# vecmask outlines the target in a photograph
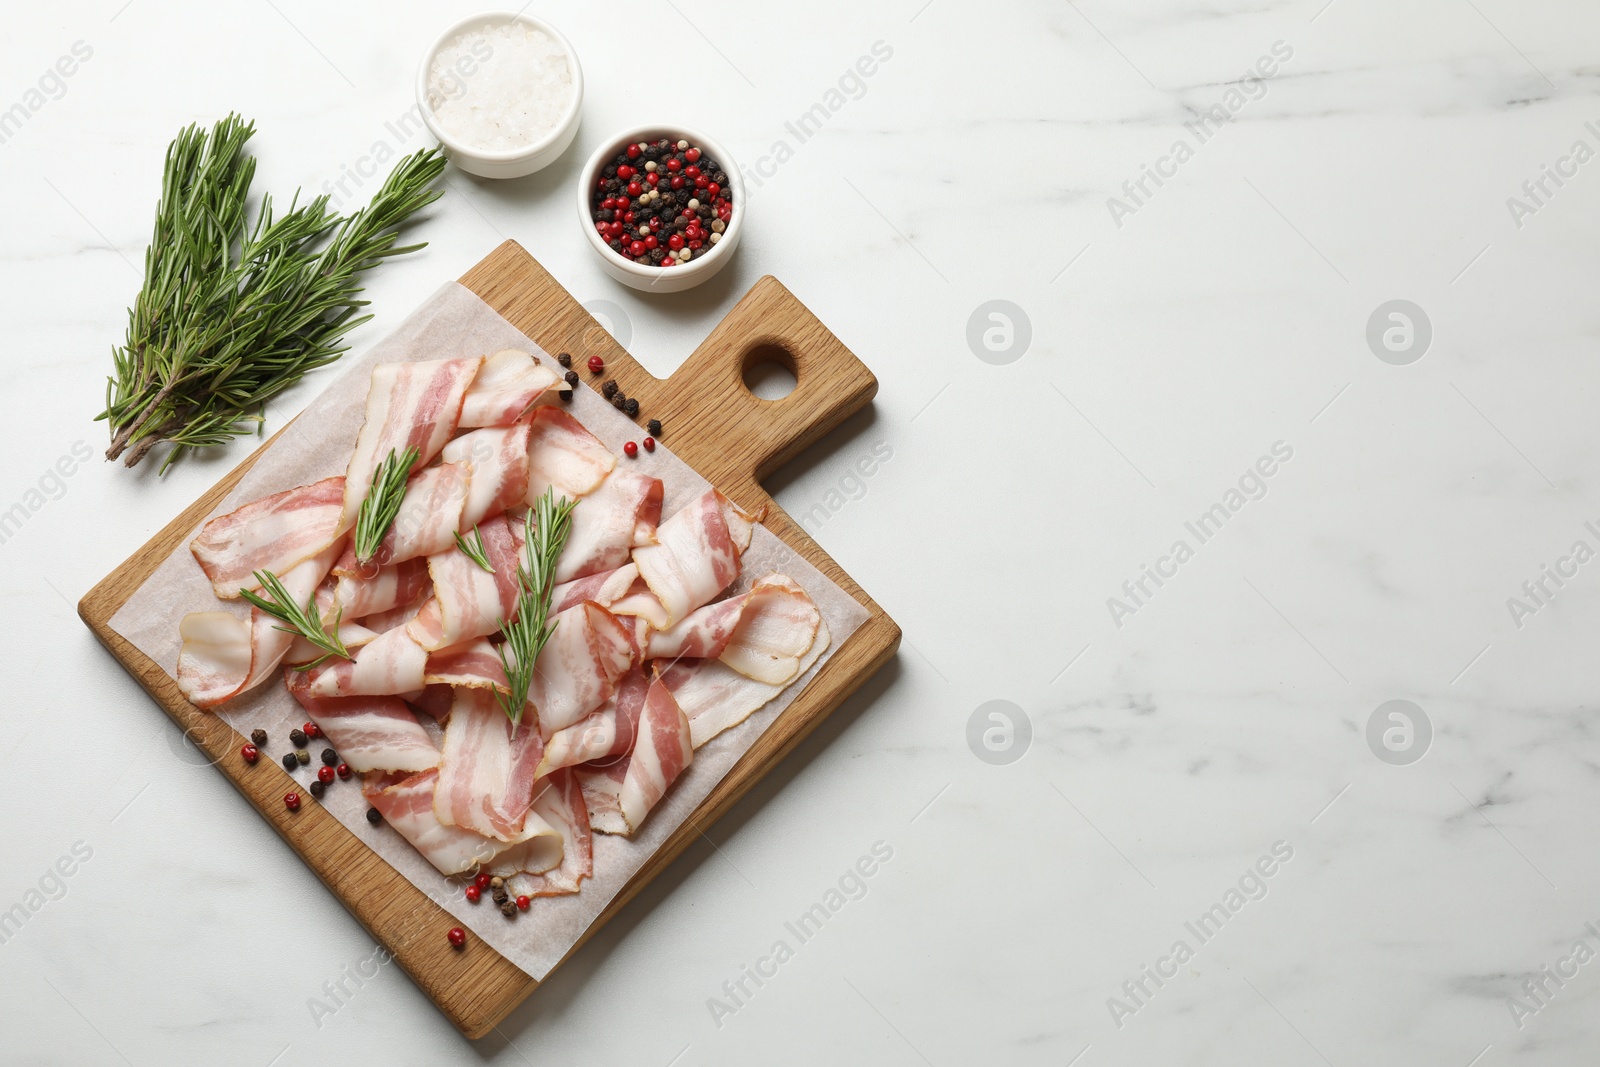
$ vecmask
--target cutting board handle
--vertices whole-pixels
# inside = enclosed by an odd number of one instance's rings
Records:
[[[868,403],[878,390],[876,376],[787,289],[771,275],[760,279],[670,379],[691,387],[673,392],[680,407],[664,435],[670,447],[715,484],[727,487],[738,501],[748,507],[769,499],[759,481]],[[749,367],[768,360],[787,366],[797,379],[793,391],[773,401],[754,395],[744,382]],[[750,492],[760,493],[760,501],[748,499]]]

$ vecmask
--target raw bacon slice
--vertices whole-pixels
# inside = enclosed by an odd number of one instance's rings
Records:
[[[374,369],[367,399],[366,412],[346,474],[341,519],[337,528],[342,531],[353,526],[377,469],[392,449],[398,456],[413,447],[420,454],[412,470],[427,466],[456,432],[466,392],[485,360],[482,356],[465,359],[380,364]]]
[[[176,680],[185,698],[198,708],[216,707],[241,691],[250,674],[253,652],[251,619],[228,612],[208,611],[189,613],[181,620],[179,630],[182,643],[178,659]]]
[[[424,680],[428,686],[441,685],[485,690],[496,689],[509,694],[509,683],[494,645],[484,638],[480,638],[429,654]]]
[[[643,669],[635,669],[624,676],[618,683],[616,692],[603,708],[555,734],[546,741],[542,760],[537,774],[541,777],[560,768],[624,757],[631,751],[639,720],[651,681]]]
[[[408,625],[412,637],[430,651],[494,633],[516,610],[519,588],[517,580],[518,551],[510,527],[504,516],[497,516],[478,525],[486,555],[494,570],[488,573],[455,545],[428,557],[427,567],[433,582],[434,596]]]
[[[220,599],[239,598],[241,588],[254,591],[260,587],[252,575],[257,571],[270,571],[282,578],[291,567],[324,551],[341,532],[340,516],[344,491],[344,478],[336,477],[277,493],[206,522],[189,547]]]
[[[463,428],[507,426],[515,422],[544,395],[552,392],[559,379],[557,374],[537,361],[530,353],[514,350],[504,350],[487,357],[464,397],[459,424]]]
[[[716,489],[710,489],[659,526],[657,536],[659,543],[635,548],[632,555],[646,584],[664,606],[670,626],[713,599],[740,574],[740,555],[749,544],[754,517],[740,510]]]
[[[336,697],[398,694],[423,689],[428,653],[410,637],[405,626],[383,633],[356,652],[353,660],[333,660],[311,672],[310,693],[317,697]]]
[[[539,722],[545,737],[569,726],[601,706],[614,690],[617,682],[635,663],[637,649],[632,635],[609,611],[589,601],[556,615],[554,630],[537,660],[529,692],[529,701],[538,710]]]
[[[587,600],[593,601],[610,610],[612,604],[624,598],[633,589],[638,577],[637,565],[630,563],[613,570],[592,575],[556,585],[552,592],[552,612],[560,612]]]
[[[279,620],[252,606],[248,619],[223,612],[190,613],[180,624],[181,645],[177,667],[177,683],[187,699],[200,708],[212,708],[259,685],[269,677],[297,642],[297,635],[284,629]],[[279,576],[285,590],[296,603],[304,605],[316,592],[341,546],[337,543],[326,546],[320,554],[295,565]]]
[[[470,477],[465,464],[446,463],[420,471],[411,477],[394,521],[371,560],[364,563],[357,560],[353,543],[345,550],[334,571],[341,576],[375,577],[383,567],[440,552],[452,547],[466,501]]]
[[[369,696],[342,698],[319,698],[312,695],[306,673],[290,670],[285,672],[288,689],[325,735],[342,760],[357,772],[380,771],[415,772],[437,767],[441,754],[411,710],[399,698],[390,696]]]
[[[786,575],[774,574],[759,579],[749,592],[696,610],[669,630],[651,634],[645,655],[649,658],[719,658],[742,674],[770,685],[787,685],[799,672],[801,660],[814,643],[821,620],[820,612],[803,589]]]
[[[430,581],[426,559],[416,558],[388,567],[379,568],[375,576],[367,578],[354,574],[342,574],[338,578],[332,599],[344,618],[358,619],[415,602],[427,588]]]
[[[580,499],[573,511],[570,534],[556,567],[556,582],[565,582],[615,569],[627,563],[632,548],[653,543],[660,518],[664,486],[660,479],[629,471],[615,470],[596,489]]]
[[[434,813],[434,798],[439,771],[432,769],[405,777],[371,774],[364,777],[363,796],[382,813],[386,822],[444,875],[457,874],[490,862],[508,847],[506,843],[460,828],[440,823]]]
[[[637,738],[619,796],[619,808],[630,834],[638,830],[647,815],[693,758],[693,748],[688,720],[667,687],[657,678],[650,685],[640,718]]]
[[[456,690],[446,732],[434,806],[439,822],[509,842],[520,839],[533,797],[535,773],[544,749],[536,723],[528,720],[514,729],[492,694],[464,688]]]
[[[661,680],[671,691],[688,718],[693,745],[697,748],[724,731],[738,725],[784,691],[785,686],[769,684],[746,677],[718,659],[683,659],[661,670]],[[816,636],[810,648],[799,662],[797,676],[810,668],[827,648],[832,639],[826,624],[819,619]]]
[[[469,468],[470,479],[467,497],[460,520],[460,531],[466,532],[489,516],[498,514],[524,501],[529,477],[529,447],[532,430],[527,423],[503,428],[485,428],[466,433],[448,443],[440,454],[445,463],[463,463]]]
[[[540,407],[534,411],[530,419],[532,434],[529,452],[530,474],[526,502],[533,505],[547,488],[553,486],[557,494],[576,499],[594,490],[616,466],[616,456],[580,423],[562,410],[551,407]]]
[[[623,760],[598,769],[577,768],[572,772],[579,783],[592,830],[626,836],[629,830],[620,808],[620,796],[629,761]]]
[[[523,856],[524,845],[509,849],[496,858],[490,869],[492,874],[510,878],[510,894],[537,897],[578,893],[582,879],[593,875],[592,835],[581,786],[572,772],[563,769],[538,783],[532,810],[562,835],[564,846],[559,866],[538,867],[545,857]]]

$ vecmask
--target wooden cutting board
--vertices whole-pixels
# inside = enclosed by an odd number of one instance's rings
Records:
[[[519,244],[507,240],[460,281],[549,353],[571,352],[576,365],[598,353],[624,392],[664,424],[670,449],[746,509],[767,508],[765,526],[862,604],[870,615],[687,820],[644,865],[574,947],[575,951],[890,657],[899,645],[900,629],[761,487],[760,480],[870,401],[878,385],[872,373],[784,287],[771,276],[760,279],[675,374],[663,381],[650,376]],[[110,618],[276,440],[276,434],[94,588],[79,602],[79,614],[104,645],[261,813],[454,1024],[471,1039],[485,1035],[538,986],[537,982],[474,937],[464,951],[450,949],[444,934],[456,921],[314,802],[291,815],[281,801],[295,782],[270,759],[247,769],[237,752],[244,739],[223,721],[190,705],[164,670],[108,627]],[[782,400],[759,399],[744,386],[744,370],[765,359],[789,365],[798,382]]]

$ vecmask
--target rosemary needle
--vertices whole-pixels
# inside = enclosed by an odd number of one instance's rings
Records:
[[[392,448],[374,473],[372,482],[359,510],[354,538],[355,552],[358,562],[367,563],[375,555],[396,517],[404,497],[411,468],[420,456],[414,447],[409,447],[398,457]]]
[[[240,589],[240,595],[262,612],[287,624],[273,627],[281,631],[303,637],[314,646],[324,651],[324,655],[296,669],[304,670],[316,666],[333,656],[351,660],[350,653],[337,634],[341,614],[336,613],[331,631],[326,629],[316,604],[314,591],[304,608],[297,605],[276,574],[270,571],[256,571],[253,576],[266,594],[265,598],[250,590]]]
[[[525,517],[525,561],[518,566],[519,595],[514,619],[500,621],[505,640],[496,650],[509,684],[510,694],[495,694],[514,725],[520,722],[537,659],[552,631],[548,621],[556,564],[570,532],[572,511],[577,502],[564,499],[557,501],[553,488],[548,487]]]
[[[470,539],[464,537],[458,532],[454,535],[456,544],[460,551],[485,571],[494,574],[494,568],[488,557],[479,527],[474,527]]]

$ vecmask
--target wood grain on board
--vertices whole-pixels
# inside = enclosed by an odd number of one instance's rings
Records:
[[[768,496],[759,481],[871,400],[876,379],[786,288],[769,276],[758,281],[675,374],[663,381],[646,372],[520,245],[508,240],[466,274],[460,281],[549,353],[572,352],[576,366],[597,353],[627,396],[639,398],[645,416],[662,419],[665,440],[676,454],[747,510],[767,507],[766,526],[864,606],[870,616],[685,822],[641,868],[573,948],[574,952],[892,655],[899,644],[900,628]],[[535,989],[539,983],[475,938],[460,952],[449,947],[443,933],[456,921],[314,802],[290,814],[281,799],[296,783],[272,760],[247,767],[237,753],[244,738],[221,720],[188,704],[167,672],[109,628],[112,616],[277,439],[276,434],[81,599],[79,615],[127,670],[261,813],[454,1024],[471,1039],[485,1035]],[[743,384],[747,366],[774,359],[794,371],[798,384],[788,396],[774,401],[755,397]]]

